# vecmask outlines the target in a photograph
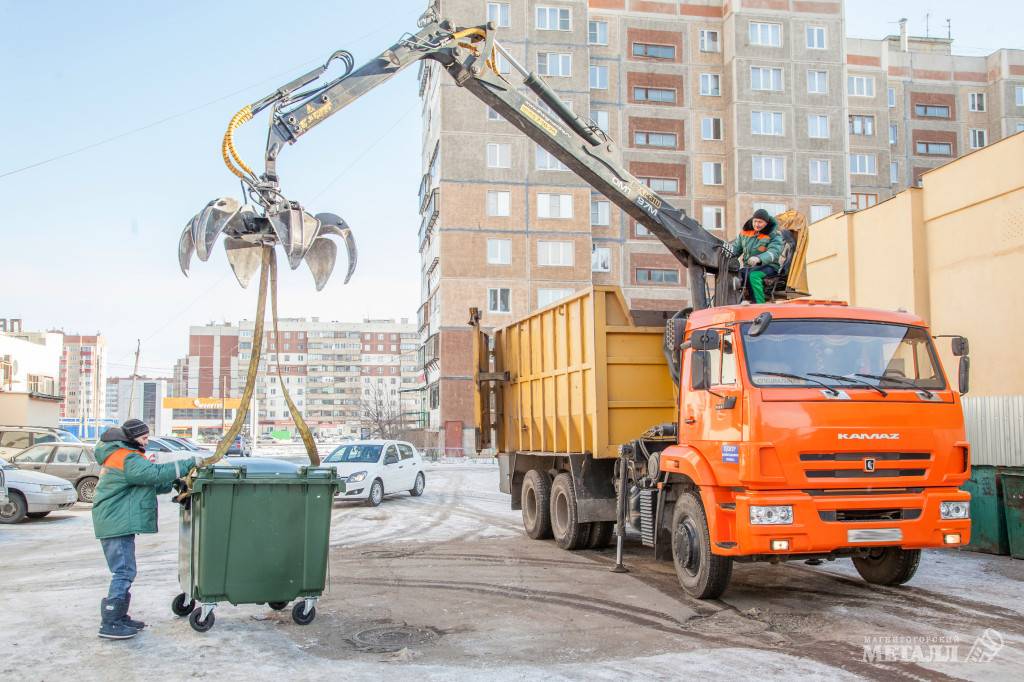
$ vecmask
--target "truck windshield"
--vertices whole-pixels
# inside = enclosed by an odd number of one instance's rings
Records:
[[[753,385],[762,387],[826,385],[851,389],[867,381],[888,389],[912,388],[944,389],[945,385],[930,338],[925,329],[893,324],[837,320],[786,320],[777,319],[758,337],[749,336],[749,324],[742,325],[745,358]],[[849,381],[835,377],[850,377]]]

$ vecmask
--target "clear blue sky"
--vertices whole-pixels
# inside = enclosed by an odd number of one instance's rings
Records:
[[[164,375],[186,350],[188,325],[253,316],[255,292],[239,289],[219,248],[208,263],[194,262],[188,280],[177,270],[176,243],[187,220],[212,198],[238,194],[238,185],[220,162],[220,139],[228,119],[237,109],[311,67],[339,47],[351,50],[360,65],[414,27],[426,0],[275,2],[260,0],[221,2],[61,2],[0,0],[0,81],[6,105],[1,112],[6,141],[0,160],[2,173],[186,111],[238,91],[245,90],[189,114],[64,159],[0,179],[3,212],[0,317],[23,317],[27,328],[62,328],[71,333],[104,332],[112,346],[110,374],[128,374],[136,337],[143,339],[143,371]],[[316,316],[330,320],[357,320],[365,316],[414,318],[419,299],[416,193],[421,172],[419,103],[413,67],[284,151],[280,165],[286,194],[306,203],[311,210],[338,212],[353,227],[360,250],[359,270],[347,287],[338,276],[318,294],[305,267],[293,273],[284,268],[279,299],[283,316]],[[932,12],[932,35],[945,35],[945,17],[952,17],[957,52],[982,55],[998,47],[1024,47],[1021,4],[1004,0],[985,2],[847,0],[848,35],[875,38],[896,31],[895,20],[907,16],[912,34],[924,34],[924,14]],[[244,158],[259,162],[265,133],[265,116],[260,116],[237,135]]]

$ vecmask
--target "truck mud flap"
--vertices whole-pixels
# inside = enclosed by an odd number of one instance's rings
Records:
[[[589,455],[568,455],[577,501],[578,518],[580,523],[616,520],[616,499],[614,485],[614,459],[606,459],[598,460]]]
[[[511,480],[512,468],[511,458],[515,455],[503,454],[498,454],[497,458],[499,466],[499,491],[506,494],[511,494],[512,490]]]

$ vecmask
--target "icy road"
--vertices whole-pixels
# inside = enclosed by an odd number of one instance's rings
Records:
[[[375,509],[339,502],[334,508],[329,586],[311,626],[295,626],[288,614],[265,607],[218,605],[214,629],[199,635],[169,610],[178,589],[175,567],[177,507],[165,499],[161,507],[161,532],[138,541],[139,576],[134,589],[133,615],[151,624],[136,639],[120,643],[97,639],[99,604],[109,580],[98,541],[93,538],[87,505],[15,526],[0,526],[0,580],[4,617],[0,635],[0,680],[163,679],[322,679],[329,676],[363,679],[574,679],[578,680],[665,679],[1024,679],[1024,561],[963,552],[927,552],[916,579],[901,589],[871,587],[861,582],[847,561],[812,567],[802,563],[737,565],[731,587],[722,600],[701,603],[684,597],[669,563],[657,563],[634,541],[627,548],[628,575],[612,574],[613,550],[570,552],[524,537],[518,512],[509,511],[508,497],[497,492],[497,468],[488,464],[428,464],[426,493],[421,497],[394,496]]]

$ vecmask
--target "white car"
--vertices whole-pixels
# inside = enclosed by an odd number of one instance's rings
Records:
[[[332,466],[345,483],[346,491],[338,494],[338,499],[365,500],[371,506],[378,506],[386,495],[408,491],[413,497],[422,495],[425,485],[422,457],[415,447],[408,442],[384,440],[360,440],[341,444],[323,460],[323,464]]]
[[[7,489],[7,501],[0,503],[0,523],[11,524],[20,522],[26,518],[42,518],[52,511],[68,509],[78,501],[78,493],[70,482],[62,478],[34,471],[18,469],[1,458],[0,465]]]

